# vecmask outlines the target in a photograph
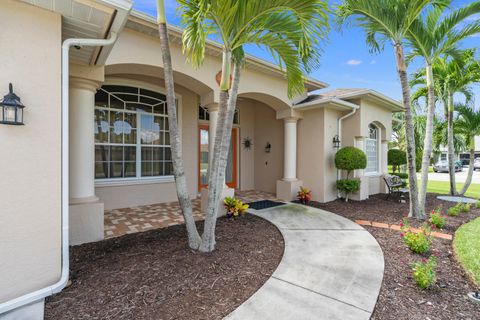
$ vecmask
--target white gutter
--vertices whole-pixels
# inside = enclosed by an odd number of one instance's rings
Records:
[[[49,286],[0,304],[0,315],[7,312],[37,301],[61,291],[67,284],[69,277],[69,192],[68,188],[69,184],[69,92],[69,49],[73,46],[107,46],[111,45],[116,41],[117,37],[116,32],[111,32],[109,39],[68,39],[63,42],[62,49],[62,145],[62,225],[62,265],[61,276],[58,282]]]
[[[351,104],[352,111],[345,115],[337,119],[337,135],[339,139],[340,143],[340,147],[341,149],[342,137],[342,121],[347,118],[353,116],[359,108],[359,106],[357,105]],[[340,178],[340,170],[337,169],[337,182]],[[337,196],[339,199],[340,197],[340,191],[338,191]]]

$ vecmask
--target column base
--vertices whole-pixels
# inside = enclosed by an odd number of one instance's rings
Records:
[[[356,178],[360,180],[360,189],[357,193],[350,194],[349,199],[357,201],[360,201],[365,200],[369,198],[369,186],[370,180],[368,176],[362,176],[360,177]]]
[[[287,201],[291,201],[297,198],[297,193],[300,189],[300,188],[303,184],[304,183],[300,180],[277,180],[276,189],[277,192],[276,197],[281,200]]]
[[[219,204],[218,213],[217,217],[221,217],[226,215],[226,210],[223,204],[224,199],[227,197],[234,197],[235,195],[235,189],[225,186],[223,189]],[[202,212],[206,212],[208,204],[208,188],[205,188],[201,190],[201,210]]]
[[[69,208],[70,212],[69,217],[70,218],[69,225],[70,235],[69,239],[70,245],[79,245],[85,243],[100,241],[104,239],[104,204],[101,202],[93,202],[89,201],[89,202],[70,204]]]
[[[10,311],[6,313],[0,315],[0,320],[19,320],[23,319],[34,320],[44,320],[44,299],[40,300],[29,304]]]

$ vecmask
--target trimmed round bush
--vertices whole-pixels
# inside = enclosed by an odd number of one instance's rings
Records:
[[[406,154],[404,151],[397,149],[390,149],[388,152],[388,165],[392,165],[394,173],[398,168],[399,166],[407,164],[407,159]]]
[[[347,178],[352,171],[359,169],[365,169],[367,165],[367,158],[365,153],[361,150],[357,148],[353,147],[344,147],[337,152],[335,156],[335,165],[337,169],[343,170],[347,170]]]

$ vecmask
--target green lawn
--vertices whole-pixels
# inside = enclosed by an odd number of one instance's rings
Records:
[[[462,264],[465,269],[472,277],[477,284],[480,285],[480,218],[478,218],[462,226],[456,231],[453,246],[460,263]]]
[[[448,194],[450,189],[449,182],[447,181],[432,181],[430,180],[428,184],[428,192],[443,194]],[[467,197],[478,198],[480,198],[480,184],[471,184],[466,194]],[[458,184],[457,185],[457,190],[461,190],[464,184],[460,183]]]

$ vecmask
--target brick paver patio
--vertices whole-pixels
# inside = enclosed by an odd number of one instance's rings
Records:
[[[116,209],[105,211],[104,219],[105,237],[107,239],[133,233],[171,226],[184,223],[178,202],[165,203],[141,206],[128,208]],[[243,201],[247,203],[260,200],[275,200],[275,195],[270,193],[252,190],[246,191],[238,191],[234,194]],[[200,220],[204,219],[204,214],[200,212],[200,198],[192,200],[193,212],[195,220]]]

